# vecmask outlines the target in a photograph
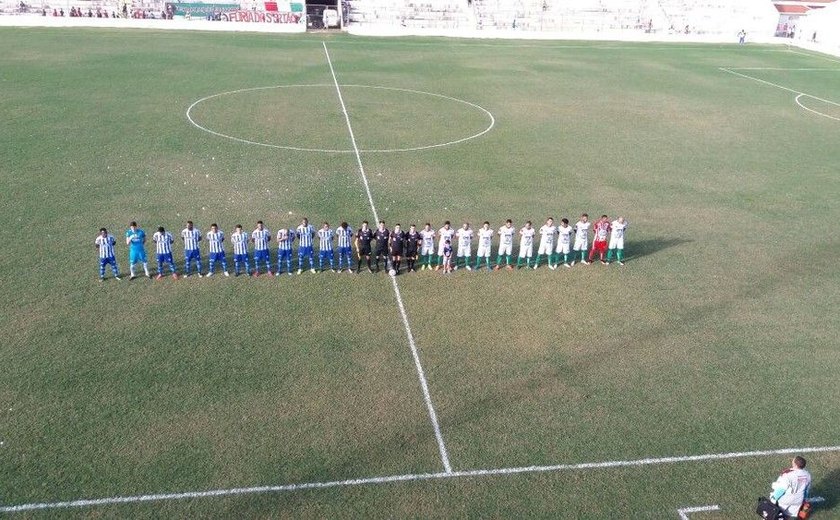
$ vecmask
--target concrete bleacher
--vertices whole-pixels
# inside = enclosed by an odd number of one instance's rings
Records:
[[[735,35],[743,29],[749,34],[772,34],[778,21],[778,13],[772,3],[766,0],[659,0],[670,31],[681,33],[708,34],[726,34]]]
[[[448,29],[471,28],[475,26],[475,19],[467,0],[353,0],[350,4],[349,20],[351,24],[370,26],[371,25],[398,26],[412,28],[425,28]]]
[[[436,28],[478,30],[593,34],[603,32],[685,33],[687,26],[690,34],[729,34],[733,36],[743,29],[752,34],[771,35],[779,16],[770,0],[350,0],[350,25],[374,25],[411,28]]]

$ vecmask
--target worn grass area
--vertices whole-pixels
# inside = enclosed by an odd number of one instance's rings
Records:
[[[798,108],[791,92],[723,72],[718,67],[840,68],[840,64],[771,47],[533,43],[328,37],[339,83],[418,90],[470,101],[492,111],[497,125],[481,139],[429,151],[362,155],[377,211],[390,223],[492,222],[576,218],[582,211],[628,217],[628,265],[495,273],[415,274],[398,279],[454,469],[494,468],[837,444],[837,311],[840,282],[834,260],[840,252],[836,233],[840,123]],[[226,231],[263,219],[272,231],[308,216],[313,222],[372,219],[353,154],[311,154],[251,146],[203,133],[188,123],[184,111],[196,99],[222,92],[269,85],[329,85],[256,91],[215,98],[196,107],[195,118],[218,132],[272,144],[349,150],[351,145],[319,37],[130,31],[0,30],[0,71],[3,208],[0,315],[2,380],[0,384],[0,503],[10,504],[441,471],[441,464],[390,282],[382,276],[315,275],[252,279],[97,281],[92,239],[101,225],[121,236],[129,220],[178,232],[189,217],[204,231],[215,221]],[[231,516],[527,516],[669,518],[681,507],[719,503],[724,511],[703,518],[745,518],[787,456],[714,463],[444,480],[52,512],[46,516],[138,517]],[[393,90],[347,87],[342,92],[362,149],[416,147],[456,140],[484,130],[488,116],[454,100]],[[840,103],[840,71],[742,70],[754,77]],[[819,517],[830,518],[838,496],[838,455],[811,456],[817,491],[829,500]],[[806,106],[836,116],[833,104],[807,99]],[[118,258],[125,271],[126,248],[118,246]]]

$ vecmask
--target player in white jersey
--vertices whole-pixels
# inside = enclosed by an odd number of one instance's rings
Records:
[[[574,228],[570,226],[567,218],[562,218],[560,226],[558,226],[558,237],[556,251],[556,260],[558,263],[562,254],[563,264],[567,268],[571,266],[568,262],[568,258],[571,250],[571,239],[574,232]]]
[[[217,224],[213,222],[209,231],[206,236],[209,248],[208,261],[209,259],[209,268],[207,276],[213,276],[216,262],[221,262],[224,275],[229,276],[223,242],[225,241],[224,232],[219,229]]]
[[[313,240],[315,233],[314,227],[309,223],[307,218],[304,218],[296,230],[298,241],[298,269],[297,273],[302,274],[304,258],[308,258],[309,262],[310,272],[315,273],[314,262],[314,255]]]
[[[444,250],[446,247],[447,242],[451,243],[456,231],[451,228],[450,221],[445,221],[443,227],[438,230],[438,265],[436,266],[436,270],[440,269],[443,264],[444,256]]]
[[[422,244],[421,245],[421,261],[422,265],[421,270],[430,269],[432,268],[432,263],[434,252],[434,241],[436,236],[435,231],[431,228],[431,224],[427,222],[424,227],[420,232]]]
[[[490,227],[489,221],[485,221],[482,226],[478,231],[478,241],[477,258],[475,266],[475,269],[478,270],[480,266],[482,258],[484,258],[487,270],[491,270],[490,260],[491,252],[492,240],[495,233]]]
[[[201,262],[199,244],[202,238],[199,230],[195,228],[191,220],[186,222],[186,228],[182,230],[181,237],[184,244],[184,254],[185,258],[184,273],[185,278],[189,277],[192,260],[195,261],[198,277],[202,278],[201,267]]]
[[[283,272],[283,266],[285,262],[286,272],[290,277],[293,274],[291,265],[293,244],[296,236],[294,230],[290,228],[279,228],[276,237],[278,245],[277,267],[276,276],[280,276]]]
[[[628,226],[628,222],[623,217],[619,217],[611,223],[611,231],[607,256],[607,263],[611,262],[614,253],[614,251],[619,265],[624,265],[624,241],[625,231]]]
[[[265,264],[267,275],[272,276],[270,261],[269,244],[271,237],[271,233],[264,225],[263,221],[257,221],[257,227],[251,234],[251,240],[254,244],[254,249],[253,253],[254,259],[255,269],[254,276],[260,276],[259,266],[261,261]]]
[[[588,214],[583,213],[574,227],[575,231],[575,238],[573,247],[573,251],[577,253],[579,252],[581,263],[585,265],[590,264],[586,259],[586,254],[588,247],[588,235],[591,223],[588,220]],[[573,254],[573,258],[571,263],[572,267],[576,262]]]
[[[114,251],[114,247],[116,243],[116,239],[108,233],[106,228],[100,228],[100,233],[95,239],[94,246],[98,250],[99,264],[99,271],[100,281],[103,281],[105,277],[106,266],[110,264],[114,278],[119,281],[121,279],[119,275],[119,269],[116,262]]]
[[[458,246],[456,259],[454,269],[457,270],[462,259],[467,270],[471,270],[470,262],[471,254],[471,244],[474,234],[468,222],[465,221],[461,229],[457,230],[456,235],[458,239]]]
[[[335,232],[330,227],[327,221],[322,224],[322,228],[318,230],[319,244],[319,270],[323,272],[324,268],[324,260],[327,259],[329,264],[330,271],[335,272],[334,266],[333,239]]]
[[[519,232],[520,236],[519,254],[517,261],[517,268],[521,268],[522,258],[526,259],[526,268],[530,268],[531,261],[533,254],[533,242],[536,231],[532,226],[532,222],[529,220]]]
[[[240,264],[244,264],[244,270],[247,276],[250,276],[250,272],[248,256],[248,248],[249,238],[247,233],[243,232],[243,228],[241,224],[237,224],[231,236],[231,241],[233,245],[234,259],[234,264],[235,276],[239,276],[239,272]]]
[[[352,273],[351,257],[352,253],[353,230],[348,224],[347,222],[342,222],[335,232],[337,237],[338,257],[338,272],[341,272],[343,268],[343,260],[346,260],[347,272]]]
[[[495,270],[501,269],[502,263],[502,258],[504,255],[506,262],[506,268],[510,270],[514,269],[511,263],[512,249],[513,243],[516,232],[511,219],[507,219],[505,223],[498,231],[500,238],[498,253]]]
[[[549,217],[544,225],[539,229],[540,241],[537,254],[534,265],[534,269],[538,268],[541,255],[546,255],[549,268],[553,270],[555,269],[554,260],[554,243],[556,238],[557,230],[552,217]]]
[[[772,485],[773,492],[770,499],[782,509],[786,518],[804,518],[799,513],[809,496],[812,477],[806,469],[806,460],[800,456],[796,456],[793,460],[790,468],[786,469],[782,473]]]
[[[158,272],[156,278],[160,280],[163,276],[163,270],[164,262],[168,264],[173,278],[176,279],[178,278],[171,250],[173,239],[172,234],[164,229],[164,227],[159,227],[157,232],[152,236],[156,247],[156,252]]]

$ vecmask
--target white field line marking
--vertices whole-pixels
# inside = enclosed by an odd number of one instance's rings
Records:
[[[720,509],[719,505],[711,505],[707,506],[702,506],[682,508],[677,510],[681,520],[689,520],[688,515],[692,513],[704,512],[719,511]]]
[[[804,71],[827,72],[840,72],[840,68],[791,68],[769,67],[728,67],[729,70],[741,70],[764,71]]]
[[[800,102],[800,98],[804,97],[811,97],[805,94],[798,94],[795,99],[796,104],[807,111],[811,112],[817,115],[831,119],[836,121],[840,121],[840,118],[823,113],[816,110],[808,107],[804,105]]]
[[[816,53],[812,53],[794,50],[789,47],[788,50],[789,52],[813,58],[817,58],[825,60],[836,63],[840,63],[840,60],[835,59],[821,54]]]
[[[820,496],[814,496],[816,497],[811,497],[809,500],[812,504],[817,503],[825,502],[826,499],[824,497]]]
[[[378,45],[382,44],[390,46],[445,46],[448,50],[459,47],[489,47],[498,49],[511,48],[566,49],[617,50],[665,51],[680,50],[729,51],[738,44],[721,44],[717,42],[697,42],[692,45],[681,42],[665,42],[659,41],[639,42],[635,45],[604,45],[605,41],[587,40],[556,40],[546,39],[542,40],[512,39],[492,39],[495,43],[483,43],[477,38],[441,38],[436,41],[403,41],[360,35],[353,39],[346,39],[331,41],[332,45],[348,44],[353,45]],[[751,48],[749,52],[789,52],[787,48],[777,45],[769,48]],[[578,44],[563,44],[551,45],[551,42],[562,42],[564,41],[592,41],[594,45]],[[523,41],[545,42],[543,44],[530,44],[514,43]],[[465,40],[475,40],[475,42],[463,41]]]
[[[397,302],[422,390],[424,399],[433,428],[442,463],[446,474],[453,473],[435,410],[432,401],[424,371],[421,364],[419,356],[398,285],[392,276],[391,281]],[[351,140],[360,174],[361,175],[375,222],[380,220],[373,200],[368,181],[361,158],[360,152],[357,144],[348,113],[328,50],[325,42],[322,42],[323,47],[345,119]]]
[[[802,95],[830,104],[840,107],[840,103],[825,99],[803,92],[761,79],[746,74],[740,73],[728,68],[720,67],[719,70],[764,84],[778,88],[798,95]]]
[[[827,446],[823,447],[790,448],[784,449],[653,458],[617,461],[596,462],[542,466],[531,466],[476,470],[429,473],[397,475],[319,482],[210,490],[173,493],[128,496],[55,502],[33,503],[0,507],[0,513],[120,504],[255,494],[298,491],[351,486],[385,484],[389,483],[492,476],[632,467],[746,458],[781,455],[827,452],[840,452],[840,446]]]
[[[192,125],[201,130],[216,136],[247,144],[278,149],[307,152],[330,153],[354,153],[355,149],[326,149],[290,146],[259,142],[225,134],[208,128],[197,122],[192,116],[192,110],[198,105],[210,99],[247,92],[275,89],[298,88],[333,88],[333,84],[303,84],[299,85],[280,85],[246,88],[223,92],[204,97],[193,102],[186,110],[186,117]],[[483,112],[489,119],[488,127],[477,133],[456,140],[428,145],[404,148],[384,149],[363,149],[358,151],[364,153],[393,153],[419,151],[435,148],[450,146],[480,137],[492,130],[495,125],[495,118],[491,112],[479,105],[465,100],[440,94],[416,90],[392,87],[361,85],[343,85],[344,88],[360,88],[375,89],[419,94],[449,100],[469,106]]]

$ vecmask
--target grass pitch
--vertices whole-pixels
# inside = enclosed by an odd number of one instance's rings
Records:
[[[840,218],[838,164],[840,63],[778,47],[383,40],[339,36],[326,39],[359,147],[364,150],[421,147],[458,140],[487,128],[487,115],[458,101],[377,86],[439,94],[480,105],[496,118],[493,130],[471,141],[421,152],[361,154],[377,210],[389,223],[502,222],[605,214],[628,217],[628,265],[575,267],[571,270],[400,276],[400,286],[448,451],[456,471],[838,444],[837,347],[840,243],[831,226]],[[262,218],[272,231],[308,216],[314,223],[373,220],[353,153],[296,152],[224,139],[198,130],[186,118],[187,106],[213,94],[274,85],[326,85],[242,92],[214,98],[195,107],[195,120],[220,133],[277,146],[352,150],[320,37],[87,30],[3,29],[0,74],[3,157],[1,286],[0,493],[2,505],[434,472],[443,469],[390,283],[386,277],[320,274],[280,279],[202,279],[98,283],[92,239],[102,225],[121,237],[129,220],[177,231],[191,218],[203,232],[215,221],[227,232]],[[47,516],[141,517],[230,516],[546,516],[570,518],[677,518],[677,508],[718,503],[723,511],[697,518],[751,518],[753,504],[789,456],[730,461],[453,479],[50,511]],[[815,517],[831,518],[840,492],[840,459],[835,453],[809,456],[817,493],[828,499]],[[799,100],[828,118],[799,108],[792,93],[759,80],[816,96]],[[118,246],[118,261],[127,269],[125,246]]]

